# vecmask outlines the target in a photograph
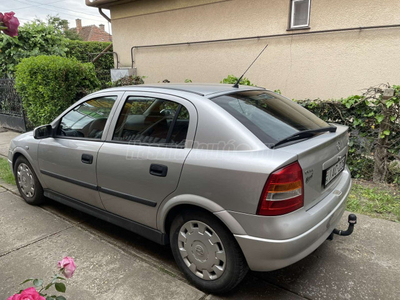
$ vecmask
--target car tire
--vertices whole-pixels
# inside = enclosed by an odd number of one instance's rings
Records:
[[[170,241],[171,247],[175,260],[179,267],[188,279],[198,288],[203,291],[216,294],[228,292],[241,282],[248,271],[248,266],[240,248],[230,231],[213,215],[194,211],[187,211],[177,216],[171,224],[170,233]]]
[[[28,204],[33,205],[37,205],[42,204],[45,200],[42,187],[31,165],[25,157],[19,156],[16,161],[14,167],[14,174],[17,186],[21,196]]]

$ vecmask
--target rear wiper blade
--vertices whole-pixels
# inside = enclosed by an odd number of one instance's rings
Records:
[[[306,130],[298,132],[290,136],[285,138],[270,146],[271,149],[275,148],[280,145],[289,142],[305,138],[314,136],[318,133],[327,132],[336,132],[337,128],[338,127],[332,126],[328,126],[330,127],[325,127],[316,129]]]

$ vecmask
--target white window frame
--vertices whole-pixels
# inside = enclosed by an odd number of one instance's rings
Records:
[[[310,26],[310,20],[311,4],[311,0],[308,0],[309,3],[308,7],[307,24],[297,25],[293,25],[294,23],[294,15],[295,9],[294,11],[295,2],[301,1],[305,1],[303,0],[291,0],[291,5],[290,20],[289,29],[306,28]]]

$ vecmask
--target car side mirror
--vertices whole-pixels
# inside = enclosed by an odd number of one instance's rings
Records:
[[[51,125],[44,125],[42,126],[36,127],[33,132],[35,140],[36,139],[42,139],[50,137],[52,137],[53,133],[53,129]]]

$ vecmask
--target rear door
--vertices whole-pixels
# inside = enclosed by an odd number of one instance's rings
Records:
[[[105,208],[109,211],[151,227],[156,228],[156,215],[157,209],[162,200],[176,189],[184,162],[191,149],[197,122],[196,110],[190,102],[181,98],[159,94],[134,92],[136,93],[126,93],[114,119],[106,140],[99,152],[97,164],[97,175],[100,195]]]
[[[105,137],[109,124],[109,120],[116,108],[115,104],[119,96],[123,96],[121,92],[117,93],[107,93],[99,94],[77,105],[69,111],[64,114],[59,121],[56,130],[56,136],[53,138],[47,138],[40,141],[38,152],[40,170],[42,178],[45,182],[48,189],[52,191],[87,203],[97,207],[103,208],[99,194],[97,190],[96,165],[98,152],[103,143],[103,137]]]

